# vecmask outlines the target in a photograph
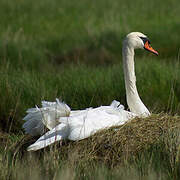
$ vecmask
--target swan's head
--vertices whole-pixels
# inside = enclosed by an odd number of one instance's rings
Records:
[[[150,41],[147,36],[142,33],[138,32],[133,32],[129,33],[126,37],[124,42],[127,43],[129,43],[127,44],[135,49],[139,49],[138,48],[147,50],[157,55],[158,55],[158,52],[151,47],[150,42]]]

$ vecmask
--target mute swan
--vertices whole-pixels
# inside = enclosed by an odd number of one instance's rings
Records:
[[[71,111],[68,105],[56,99],[56,102],[52,102],[42,101],[42,108],[38,108],[38,107],[26,110],[28,114],[24,117],[25,122],[23,126],[25,132],[29,134],[34,135],[42,134],[44,126],[45,126],[50,130],[42,136],[33,144],[28,147],[28,151],[34,151],[45,147],[55,142],[64,139],[76,140],[80,140],[86,138],[90,136],[99,130],[113,126],[121,125],[135,117],[146,117],[150,115],[150,113],[139,97],[136,86],[136,80],[134,66],[134,49],[138,48],[147,50],[157,55],[159,53],[150,46],[150,42],[146,35],[139,32],[132,32],[127,35],[123,42],[122,54],[123,56],[123,65],[125,81],[126,95],[127,103],[131,112],[125,110],[121,104],[117,101],[113,101],[110,106],[102,106],[95,108],[90,108],[83,110],[75,111]]]

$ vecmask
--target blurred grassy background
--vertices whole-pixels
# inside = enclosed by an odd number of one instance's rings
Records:
[[[98,165],[91,160],[87,161],[88,166],[71,166],[72,158],[67,165],[63,160],[64,156],[56,149],[51,152],[47,151],[33,155],[25,153],[24,158],[17,156],[18,152],[12,150],[19,142],[24,137],[21,127],[26,109],[40,104],[41,100],[54,101],[56,97],[62,99],[73,109],[82,109],[90,106],[109,105],[113,99],[119,100],[127,108],[126,103],[121,54],[122,42],[125,35],[132,31],[139,31],[147,34],[153,46],[159,53],[159,58],[141,50],[136,50],[136,72],[138,91],[145,105],[155,114],[163,111],[172,115],[180,113],[180,38],[179,34],[180,26],[180,4],[178,0],[153,0],[149,1],[139,0],[112,0],[70,0],[41,0],[37,1],[31,0],[0,0],[0,7],[0,122],[0,158],[0,179],[7,179],[52,179],[80,179],[125,179],[129,178],[138,179],[178,179],[179,157],[179,135],[174,138],[171,133],[168,137],[162,135],[152,144],[144,143],[142,149],[132,162],[126,159],[116,168],[107,168],[101,161]],[[158,122],[153,127],[159,127],[158,121],[166,117],[163,113],[161,116],[155,116],[149,117]],[[168,116],[168,124],[173,125],[173,117]],[[74,152],[67,158],[78,156]],[[63,147],[66,151],[72,142]],[[132,159],[131,152],[128,157]],[[152,135],[157,133],[152,130]],[[82,150],[84,145],[82,141]]]

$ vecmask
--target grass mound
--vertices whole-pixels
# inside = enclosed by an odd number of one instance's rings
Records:
[[[160,143],[160,141],[164,141],[165,145],[169,142],[165,142],[170,140],[176,144],[177,148],[180,142],[180,116],[172,116],[161,114],[157,115],[153,115],[147,118],[136,118],[129,122],[121,126],[113,127],[109,129],[103,130],[88,138],[83,140],[74,142],[70,141],[66,141],[63,146],[59,147],[59,144],[51,145],[50,149],[56,148],[59,154],[68,158],[72,156],[72,154],[76,154],[76,158],[75,156],[73,157],[79,161],[77,162],[91,161],[93,160],[102,162],[111,166],[115,166],[122,162],[123,159],[127,159],[133,155],[137,155],[137,153],[149,148],[153,144]],[[23,147],[25,147],[31,143],[32,143],[34,138],[30,138],[29,136],[23,140]],[[48,146],[45,151],[49,149]]]
[[[161,174],[163,179],[169,178],[178,179],[180,176],[179,172],[180,166],[180,116],[172,116],[165,114],[154,114],[147,118],[136,118],[122,126],[114,127],[101,131],[86,139],[77,142],[69,141],[63,142],[63,146],[60,146],[58,142],[42,150],[35,152],[27,152],[26,150],[27,146],[34,142],[36,138],[24,135],[20,138],[13,141],[9,139],[9,149],[3,159],[8,163],[9,172],[13,177],[17,177],[16,169],[23,168],[23,173],[27,174],[33,172],[36,166],[38,170],[38,176],[41,180],[45,176],[51,178],[57,176],[54,174],[61,172],[73,172],[73,176],[69,179],[79,178],[82,179],[95,178],[97,174],[95,176],[94,172],[101,173],[103,167],[107,174],[112,177],[118,174],[118,177],[124,174],[124,178],[130,172],[142,177],[153,174],[157,175]]]
[[[86,162],[93,160],[102,162],[111,166],[115,166],[122,162],[124,159],[128,159],[134,155],[137,155],[139,152],[149,148],[153,143],[159,143],[160,139],[164,138],[164,144],[166,140],[170,138],[172,142],[177,141],[175,146],[178,146],[180,142],[180,135],[179,131],[180,125],[180,117],[176,116],[173,117],[171,116],[159,114],[160,115],[153,115],[149,117],[144,119],[142,118],[138,118],[134,119],[130,122],[122,126],[116,127],[101,131],[97,133],[93,136],[84,140],[76,142],[71,142],[67,144],[67,145],[60,149],[60,154],[67,154],[71,156],[72,153],[76,152],[77,161],[81,161]],[[171,133],[177,133],[176,136],[171,138]]]

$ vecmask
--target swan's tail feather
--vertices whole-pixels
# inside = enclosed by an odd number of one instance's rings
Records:
[[[44,127],[46,127],[51,130],[52,129],[56,126],[61,123],[60,118],[63,117],[68,117],[70,114],[71,109],[70,109],[68,105],[67,105],[63,102],[59,101],[59,99],[56,99],[56,102],[52,102],[42,101],[42,108],[37,108],[39,107],[28,109],[27,112],[28,114],[22,119],[26,121],[23,126],[24,129],[26,133],[34,136],[36,135],[40,135],[44,133]]]
[[[53,142],[59,141],[67,137],[69,130],[69,126],[66,124],[60,123],[62,124],[60,124],[56,127],[50,131],[49,131],[44,135],[39,138],[34,144],[30,145],[27,149],[29,151],[34,151],[44,148],[49,145],[55,143]]]
[[[29,109],[27,111],[28,114],[22,119],[26,121],[23,125],[24,131],[25,129],[26,134],[29,134],[33,136],[39,135],[44,133],[44,125],[42,121],[42,115],[38,109],[35,108]]]

